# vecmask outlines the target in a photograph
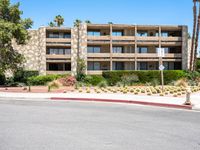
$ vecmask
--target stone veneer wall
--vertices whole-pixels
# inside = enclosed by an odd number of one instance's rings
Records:
[[[76,75],[77,61],[78,42],[78,39],[79,41],[79,46],[80,58],[85,60],[85,64],[87,67],[87,25],[86,23],[82,23],[79,28],[79,39],[78,38],[78,28],[76,27],[72,28],[71,33],[71,71],[72,75]]]
[[[46,32],[45,28],[41,28],[38,30],[29,30],[30,39],[28,40],[26,45],[17,45],[16,42],[13,42],[13,48],[19,52],[19,53],[23,54],[26,60],[24,64],[24,68],[27,70],[38,70],[41,75],[45,75],[46,73],[46,44],[45,37],[46,35],[45,30]]]
[[[190,49],[188,43],[188,28],[187,26],[183,26],[182,29],[182,68],[183,70],[187,70],[189,69],[189,65],[190,59],[189,60]]]

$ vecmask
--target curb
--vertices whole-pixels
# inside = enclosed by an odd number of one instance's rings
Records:
[[[88,98],[68,98],[54,97],[49,98],[52,100],[57,100],[72,101],[78,101],[93,102],[102,102],[115,103],[119,103],[134,104],[145,105],[152,106],[163,107],[172,108],[183,109],[192,110],[193,107],[188,105],[184,105],[172,104],[159,103],[151,102],[138,101],[130,100],[122,100],[108,99],[104,99]]]

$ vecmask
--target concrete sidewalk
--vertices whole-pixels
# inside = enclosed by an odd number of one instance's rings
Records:
[[[26,99],[28,100],[30,98],[41,101],[41,99],[46,100],[66,100],[71,101],[69,100],[76,101],[91,101],[104,102],[108,102],[138,104],[155,106],[166,107],[178,108],[189,109],[193,109],[200,110],[200,93],[194,94],[191,97],[191,99],[193,106],[187,106],[183,105],[185,101],[185,97],[170,97],[150,96],[142,96],[130,94],[98,94],[90,93],[92,94],[82,93],[14,93],[0,92],[0,98],[5,98],[3,97],[11,98]]]

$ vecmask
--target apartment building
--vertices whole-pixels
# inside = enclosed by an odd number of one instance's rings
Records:
[[[187,26],[141,25],[131,25],[109,24],[87,24],[83,23],[78,27],[69,28],[61,27],[42,27],[37,30],[30,30],[31,39],[27,43],[27,45],[20,46],[13,43],[15,49],[16,49],[25,56],[27,61],[24,65],[25,68],[31,70],[38,70],[42,74],[57,74],[70,73],[74,75],[76,74],[77,58],[78,54],[84,60],[87,67],[86,74],[100,74],[104,71],[115,70],[158,70],[160,63],[157,54],[157,48],[165,48],[165,57],[163,57],[163,64],[166,70],[181,70],[179,69],[187,70],[189,66],[188,34],[188,30]]]

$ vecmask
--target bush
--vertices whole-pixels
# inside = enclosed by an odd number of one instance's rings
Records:
[[[106,80],[102,77],[104,76],[98,75],[89,75],[85,77],[84,82],[84,83],[89,84],[95,86],[96,86],[103,81],[104,81]]]
[[[5,75],[4,74],[0,72],[0,85],[4,85],[6,81]]]
[[[104,81],[101,81],[98,85],[98,87],[103,88],[107,87],[107,83],[104,79]]]
[[[126,75],[129,76],[137,75],[139,79],[138,83],[151,83],[156,80],[160,83],[160,79],[161,75],[160,76],[160,71],[154,71],[150,70],[152,71],[107,71],[103,72],[103,77],[107,80],[108,84],[112,86],[112,85],[116,85],[117,82],[121,82],[122,81],[122,77]],[[179,70],[168,70],[164,71],[164,78],[165,84],[168,84],[181,78],[186,76],[186,75],[185,71]]]
[[[29,84],[34,86],[39,85],[46,85],[47,83],[57,79],[62,78],[68,75],[47,75],[45,76],[35,76],[28,78],[28,82]]]
[[[185,78],[187,74],[185,71],[181,70],[165,70],[164,73],[164,80],[165,84],[168,84],[172,82],[172,81],[176,81],[182,78]]]
[[[197,60],[196,68],[199,73],[200,71],[200,59]]]
[[[122,82],[124,86],[128,85],[132,85],[134,82],[138,82],[139,80],[138,76],[134,74],[130,75],[123,75],[121,78]]]
[[[59,82],[64,86],[74,86],[76,82],[76,78],[72,76],[67,76],[69,77],[66,77],[58,79]]]
[[[27,84],[28,78],[35,76],[38,76],[39,74],[39,72],[38,71],[24,70],[21,69],[17,71],[14,73],[14,80],[13,78],[14,82],[19,82]]]
[[[48,90],[50,93],[51,89],[57,89],[62,85],[57,81],[53,81],[49,83],[48,84]]]

